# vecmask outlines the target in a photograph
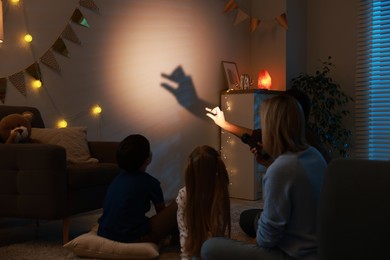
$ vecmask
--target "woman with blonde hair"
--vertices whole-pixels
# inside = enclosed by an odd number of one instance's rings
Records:
[[[202,260],[215,259],[276,259],[303,259],[312,260],[317,259],[317,229],[316,218],[319,196],[324,174],[327,164],[319,151],[308,144],[305,139],[305,121],[302,109],[298,102],[292,97],[284,94],[273,97],[264,101],[261,105],[262,145],[263,149],[274,159],[272,163],[267,169],[263,182],[264,190],[264,208],[257,221],[252,222],[256,237],[256,244],[249,244],[239,241],[221,238],[211,238],[204,243],[201,250]]]
[[[220,236],[226,236],[230,237],[231,222],[230,217],[230,204],[228,187],[229,180],[226,167],[219,154],[215,149],[206,145],[195,147],[190,155],[185,170],[185,186],[179,192],[176,201],[178,205],[177,218],[180,233],[181,255],[181,259],[199,258],[200,254],[200,249],[204,241],[211,237]]]

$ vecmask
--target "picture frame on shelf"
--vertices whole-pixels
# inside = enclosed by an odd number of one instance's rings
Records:
[[[240,77],[238,71],[237,65],[235,62],[229,61],[222,61],[222,66],[226,80],[227,86],[228,86],[227,89],[239,89],[240,87]]]

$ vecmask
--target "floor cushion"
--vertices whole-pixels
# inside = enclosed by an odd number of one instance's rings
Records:
[[[159,255],[159,248],[157,244],[153,243],[146,242],[138,243],[124,243],[113,241],[97,235],[97,230],[98,226],[95,226],[90,232],[81,235],[75,238],[64,245],[64,247],[81,257],[97,258],[110,259],[156,259]]]

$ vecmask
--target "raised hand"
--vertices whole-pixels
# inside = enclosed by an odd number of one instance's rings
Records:
[[[218,106],[213,108],[212,109],[207,107],[205,109],[208,113],[205,114],[212,119],[216,125],[220,126],[222,129],[226,125],[226,121],[224,116],[224,112],[220,110],[220,109]]]

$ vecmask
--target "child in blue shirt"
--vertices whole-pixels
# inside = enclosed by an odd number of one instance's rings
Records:
[[[150,150],[150,143],[143,135],[135,134],[126,137],[120,144],[117,153],[117,161],[120,168],[119,174],[111,183],[107,191],[103,207],[103,213],[99,220],[98,235],[114,241],[123,242],[150,242],[159,243],[171,234],[178,233],[176,217],[177,207],[176,202],[172,202],[168,207],[165,206],[163,192],[161,188],[159,180],[147,173],[146,170],[152,159],[152,154]],[[145,215],[151,209],[151,201],[157,214],[150,218]]]

